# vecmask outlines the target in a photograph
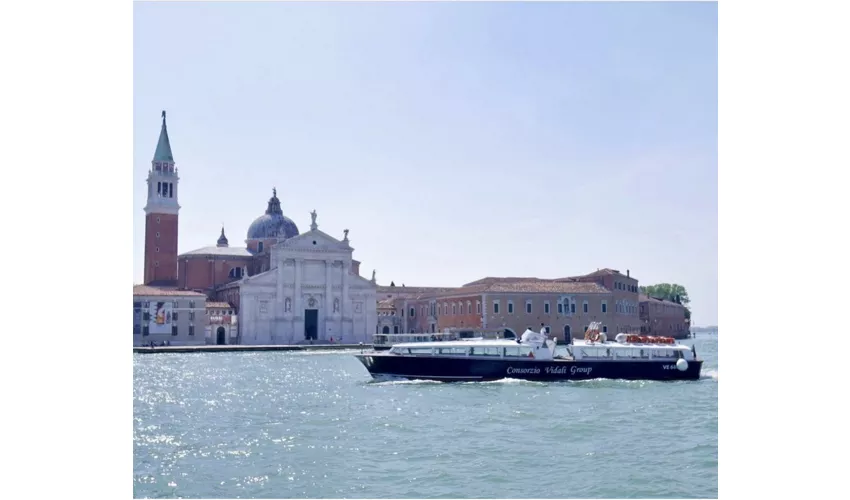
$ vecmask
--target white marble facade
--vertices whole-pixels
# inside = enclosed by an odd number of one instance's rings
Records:
[[[315,213],[310,231],[277,243],[271,250],[271,270],[243,279],[240,284],[240,327],[242,344],[267,345],[307,343],[312,338],[317,342],[370,343],[377,324],[376,283],[351,273],[353,248],[349,244],[347,234],[341,242],[316,228]]]

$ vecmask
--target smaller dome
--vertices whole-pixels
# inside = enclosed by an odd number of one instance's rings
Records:
[[[224,232],[224,228],[222,226],[221,234],[218,240],[217,241],[217,246],[220,247],[227,247],[228,245],[228,241],[226,237]]]
[[[299,235],[298,229],[295,223],[283,214],[280,206],[280,202],[276,195],[276,189],[274,189],[272,198],[269,199],[268,206],[265,214],[255,219],[249,227],[247,233],[247,239],[267,239],[271,238],[286,239]]]

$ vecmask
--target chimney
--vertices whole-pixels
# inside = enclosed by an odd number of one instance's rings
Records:
[[[628,268],[627,270],[627,277],[631,276],[630,275],[630,272]]]

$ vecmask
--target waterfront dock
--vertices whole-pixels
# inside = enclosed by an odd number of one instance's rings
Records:
[[[269,351],[310,351],[333,350],[364,350],[373,348],[371,344],[300,344],[296,345],[201,345],[179,346],[133,347],[133,353],[188,353],[211,352],[246,352]]]

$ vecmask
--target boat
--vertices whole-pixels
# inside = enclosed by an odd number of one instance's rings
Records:
[[[703,361],[697,357],[695,348],[684,345],[669,337],[654,337],[619,333],[613,341],[608,341],[606,333],[599,333],[599,323],[590,324],[584,340],[572,340],[561,353],[556,353],[557,343],[542,333],[526,330],[520,339],[467,339],[450,341],[399,343],[384,351],[367,351],[355,355],[375,380],[488,381],[508,378],[535,381],[567,381],[597,379],[649,380],[666,381],[699,379]]]

